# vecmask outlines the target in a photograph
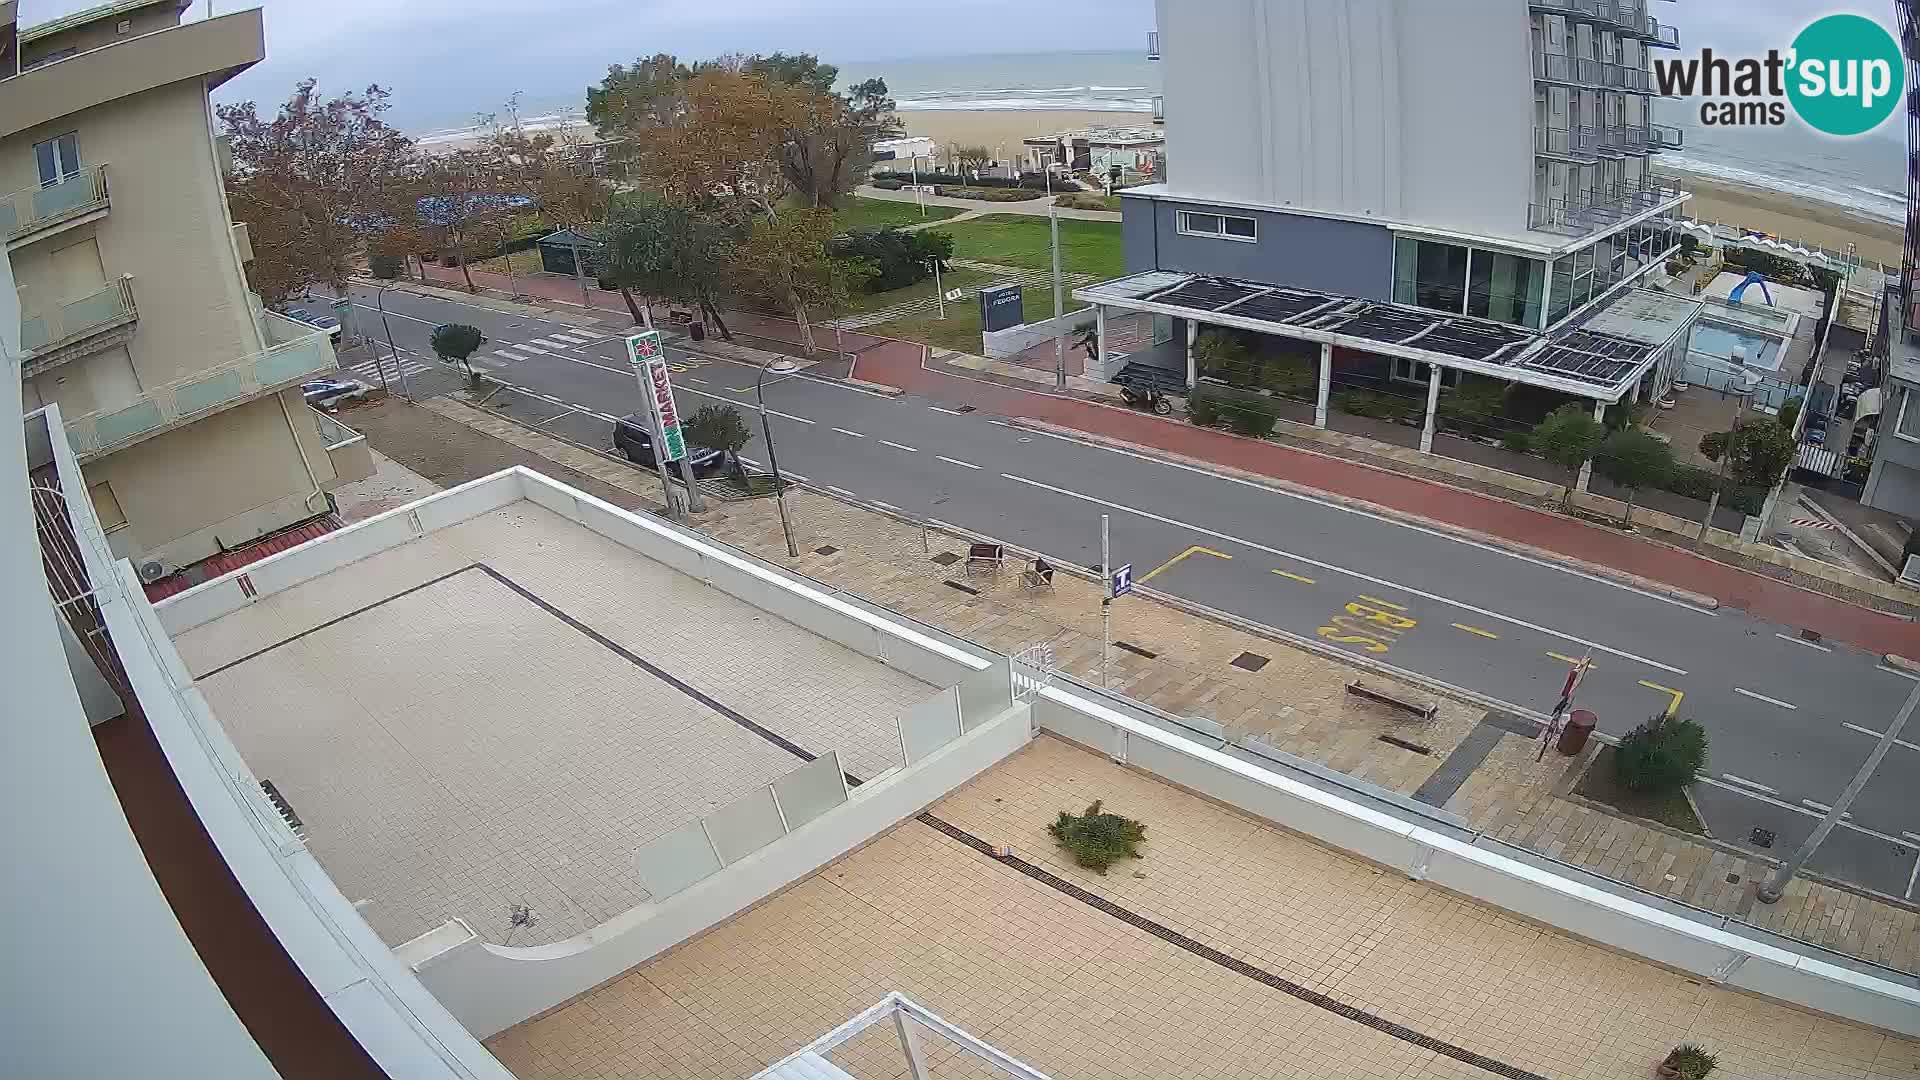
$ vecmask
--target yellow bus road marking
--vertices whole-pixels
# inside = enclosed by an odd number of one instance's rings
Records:
[[[1409,609],[1405,606],[1372,596],[1362,594],[1357,597],[1363,601],[1398,611],[1405,611]]]
[[[1664,715],[1671,717],[1675,715],[1686,693],[1682,691],[1648,681],[1640,680],[1639,685],[1671,696],[1671,701]]]
[[[1202,546],[1195,545],[1189,547],[1138,580],[1138,584],[1144,584],[1191,556],[1198,554],[1202,554],[1230,561],[1234,556]]]
[[[1570,664],[1576,664],[1580,663],[1582,658],[1569,656],[1561,653],[1549,651],[1545,654],[1552,658]],[[1589,663],[1589,669],[1598,668],[1598,664]]]
[[[1499,635],[1470,625],[1459,623],[1453,623],[1452,626],[1456,629],[1484,638],[1497,640]]]
[[[1274,569],[1271,573],[1293,581],[1308,584],[1316,584],[1316,580],[1311,578],[1288,572],[1284,570]]]

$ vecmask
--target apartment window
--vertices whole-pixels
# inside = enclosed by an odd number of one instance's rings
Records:
[[[1396,357],[1391,360],[1391,378],[1397,381],[1416,383],[1423,387],[1427,385],[1429,376],[1427,369],[1431,366],[1415,361]],[[1441,367],[1440,372],[1440,383],[1443,388],[1455,388],[1459,382],[1461,372],[1457,369]]]
[[[1537,326],[1541,303],[1541,288],[1545,278],[1545,264],[1540,260],[1475,249],[1472,256],[1468,295],[1467,314],[1523,326]]]
[[[1469,249],[1461,246],[1430,241],[1401,238],[1396,242],[1394,302],[1456,313],[1462,312],[1465,305]]]
[[[1904,389],[1902,396],[1902,407],[1896,431],[1901,437],[1920,442],[1920,402],[1915,401],[1917,392],[1913,389]]]
[[[35,144],[34,149],[41,187],[48,187],[78,175],[81,169],[76,132],[69,132],[49,140]]]
[[[1257,242],[1257,220],[1249,217],[1192,211],[1179,211],[1178,231],[1184,234],[1217,238],[1246,242]]]

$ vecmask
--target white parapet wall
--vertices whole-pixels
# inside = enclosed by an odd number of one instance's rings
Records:
[[[992,359],[1004,359],[1012,357],[1034,346],[1061,336],[1073,337],[1079,330],[1096,322],[1096,313],[1092,306],[1044,320],[1027,323],[997,331],[982,331],[984,355]],[[1073,341],[1067,341],[1064,347],[1071,352],[1077,348]]]
[[[1906,1036],[1920,1036],[1920,990],[1799,952],[1770,945],[1503,854],[1263,768],[1142,721],[1070,687],[1049,686],[1033,702],[1035,725],[1207,797],[1239,808],[1316,841],[1568,933],[1721,984]]]
[[[1031,737],[1030,707],[1021,705],[971,729],[909,767],[891,771],[852,790],[850,800],[657,904],[642,904],[577,937],[537,947],[502,947],[484,941],[456,919],[394,950],[448,1010],[479,1038],[485,1038],[563,1003],[721,923],[877,837],[1019,750]]]

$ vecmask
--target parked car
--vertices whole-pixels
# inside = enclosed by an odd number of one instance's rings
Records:
[[[333,342],[338,343],[342,335],[342,327],[338,319],[332,316],[313,312],[305,308],[293,307],[285,309],[282,313],[289,318],[326,331]]]
[[[631,414],[615,422],[613,430],[613,448],[635,464],[651,467],[656,464],[653,449],[651,423],[648,419],[637,414]],[[696,475],[705,476],[720,472],[725,466],[725,454],[720,450],[689,445],[687,449],[687,457]]]
[[[325,410],[336,408],[343,401],[364,397],[370,389],[364,382],[348,379],[322,379],[303,383],[302,388],[305,401],[311,406]]]

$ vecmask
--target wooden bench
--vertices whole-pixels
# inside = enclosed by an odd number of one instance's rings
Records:
[[[1347,683],[1345,687],[1347,695],[1361,698],[1418,717],[1424,722],[1431,722],[1437,714],[1438,707],[1437,703],[1424,705],[1395,695],[1391,693],[1365,686],[1356,681]]]

